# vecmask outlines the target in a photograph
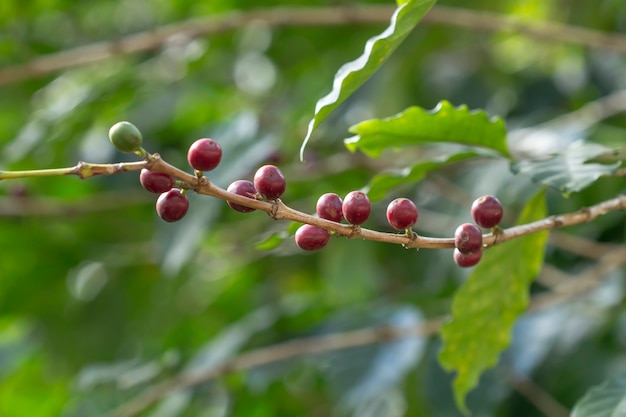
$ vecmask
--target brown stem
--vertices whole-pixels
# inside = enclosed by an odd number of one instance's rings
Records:
[[[532,404],[547,417],[566,417],[570,416],[570,411],[562,404],[558,401],[544,389],[529,378],[511,373],[505,376],[505,378],[512,388],[525,398],[528,402]]]
[[[7,179],[31,176],[60,175],[76,175],[82,179],[97,175],[109,175],[139,170],[146,168],[156,171],[167,173],[178,179],[199,194],[211,196],[263,211],[276,220],[287,220],[314,225],[329,230],[340,236],[370,240],[402,245],[407,248],[454,249],[454,238],[437,238],[420,236],[416,233],[387,233],[335,222],[324,219],[292,209],[279,200],[273,201],[264,201],[252,199],[229,192],[212,183],[208,178],[190,174],[164,161],[158,154],[148,155],[144,161],[112,164],[96,164],[80,162],[75,167],[47,170],[14,172],[6,171],[0,172],[0,180],[3,172]],[[531,223],[498,230],[497,234],[490,233],[483,236],[483,244],[485,248],[540,231],[554,229],[589,222],[599,216],[614,211],[626,209],[626,196],[620,195],[616,197],[575,212],[553,216]]]
[[[0,68],[0,85],[15,83],[71,68],[100,62],[116,56],[133,54],[158,48],[174,35],[182,35],[192,38],[235,30],[256,21],[261,21],[270,26],[317,26],[371,24],[386,24],[396,8],[391,5],[379,5],[338,6],[321,8],[293,7],[284,7],[245,11],[236,11],[217,16],[203,17],[166,25],[147,31],[127,36],[117,40],[100,42],[79,47],[36,58],[26,63]],[[615,33],[609,33],[557,23],[525,20],[515,17],[495,13],[466,9],[436,6],[421,21],[427,24],[436,24],[467,28],[473,30],[515,32],[530,37],[568,44],[574,44],[595,48],[601,48],[618,52],[626,52],[626,36]]]
[[[141,394],[111,413],[109,417],[132,417],[138,414],[171,392],[200,384],[232,373],[302,356],[354,347],[387,342],[408,337],[428,337],[437,333],[447,318],[442,316],[431,319],[413,327],[398,328],[390,327],[378,327],[327,335],[294,340],[246,352],[213,368],[193,374],[184,374],[164,381],[149,388]],[[578,284],[567,290],[540,294],[533,297],[527,311],[536,311],[569,301],[574,297],[588,293],[600,283],[601,279],[617,267],[626,263],[625,248],[616,248],[608,252],[594,265],[570,279]],[[562,410],[554,403],[550,403],[551,416],[560,416]],[[544,396],[541,400],[542,405],[548,404]],[[539,403],[533,403],[539,407]]]
[[[110,417],[132,417],[144,410],[170,392],[194,386],[227,374],[302,356],[378,343],[388,342],[408,337],[427,337],[436,334],[446,318],[442,317],[427,321],[415,327],[381,327],[365,329],[304,339],[298,339],[271,346],[250,351],[211,369],[196,373],[185,374],[165,381],[153,387],[112,413]]]

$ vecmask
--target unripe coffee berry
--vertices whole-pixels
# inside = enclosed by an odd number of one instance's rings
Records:
[[[463,254],[467,254],[479,251],[482,247],[483,240],[481,230],[475,225],[470,223],[466,223],[459,226],[455,231],[455,247]]]
[[[330,233],[325,229],[313,225],[305,224],[298,228],[295,234],[295,242],[301,249],[310,251],[314,250],[318,250],[326,246],[330,238]]]
[[[342,200],[340,196],[334,193],[326,193],[319,197],[316,206],[316,212],[320,218],[321,218],[337,222],[341,222],[343,218],[342,207]]]
[[[116,149],[122,152],[129,153],[137,152],[141,149],[142,141],[142,134],[132,123],[125,121],[117,123],[110,128],[109,133],[109,137],[110,141]]]
[[[253,180],[256,191],[267,200],[274,200],[282,196],[286,188],[286,181],[281,171],[275,165],[264,165],[257,170]]]
[[[369,217],[371,210],[371,206],[370,201],[366,194],[360,191],[353,191],[348,193],[344,199],[342,207],[342,211],[345,218],[350,224],[359,225],[365,222]]]
[[[156,210],[159,216],[164,220],[168,222],[174,222],[183,218],[187,212],[189,207],[189,201],[186,195],[181,193],[181,190],[177,189],[172,189],[161,194],[158,198],[156,204]]]
[[[418,218],[418,212],[417,208],[413,202],[406,198],[396,198],[387,206],[386,216],[389,224],[396,230],[405,230],[413,226],[416,222]]]
[[[461,253],[458,249],[455,248],[453,256],[454,261],[458,266],[465,267],[470,267],[476,265],[480,260],[482,256],[482,251],[477,251],[472,253],[466,254]]]
[[[473,203],[471,207],[471,213],[474,220],[478,225],[484,228],[491,228],[497,226],[500,222],[503,216],[503,207],[499,200],[495,196],[487,195],[478,198]]]
[[[173,187],[175,183],[175,179],[171,175],[161,172],[151,171],[147,169],[142,169],[140,175],[140,182],[144,189],[148,191],[153,193],[160,194],[169,191]]]
[[[195,141],[190,147],[188,151],[187,158],[190,165],[195,169],[201,171],[210,171],[217,167],[221,160],[222,156],[222,148],[217,142],[209,138],[203,138]]]
[[[252,199],[256,199],[257,192],[252,182],[245,180],[237,180],[232,183],[228,186],[227,191],[236,194]],[[256,209],[239,204],[228,201],[226,202],[233,210],[244,213],[255,211]]]

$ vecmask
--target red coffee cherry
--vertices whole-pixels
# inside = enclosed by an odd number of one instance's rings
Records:
[[[473,253],[479,251],[482,247],[482,232],[476,225],[469,223],[465,223],[458,227],[455,232],[455,247],[463,254]]]
[[[352,191],[346,195],[342,206],[342,210],[344,217],[350,224],[359,225],[365,222],[368,218],[371,212],[371,205],[369,199],[366,194],[360,191]]]
[[[503,216],[503,207],[499,200],[495,196],[487,195],[478,198],[473,203],[471,207],[471,213],[474,220],[478,225],[484,228],[491,228],[497,226],[500,222]]]
[[[337,222],[341,222],[343,218],[342,207],[342,200],[340,196],[334,193],[326,193],[319,197],[316,206],[316,212],[320,218],[321,218]]]
[[[182,194],[180,189],[172,189],[161,194],[158,198],[156,204],[156,210],[159,216],[164,220],[168,222],[174,222],[183,218],[187,212],[189,207],[189,201],[186,195]]]
[[[472,253],[466,254],[461,253],[458,249],[455,249],[453,255],[454,261],[458,266],[463,267],[470,267],[476,265],[480,260],[482,256],[482,251],[477,251]]]
[[[236,194],[252,199],[256,199],[257,193],[253,183],[247,180],[237,180],[232,183],[228,186],[227,191]],[[227,204],[233,209],[239,212],[246,213],[251,212],[257,210],[254,208],[252,208],[228,201],[227,200]]]
[[[313,225],[305,224],[297,229],[295,236],[295,242],[301,249],[310,251],[314,250],[318,250],[326,246],[330,238],[330,233],[325,229]]]
[[[147,169],[142,169],[140,173],[140,182],[144,189],[148,191],[153,193],[160,194],[169,191],[173,187],[175,183],[175,179],[168,174],[161,172],[151,171]]]
[[[286,181],[281,171],[275,165],[264,165],[257,170],[253,180],[256,191],[267,200],[274,200],[280,197],[284,192],[286,188]]]
[[[203,138],[195,141],[190,147],[188,151],[187,158],[190,165],[195,169],[201,171],[210,171],[217,167],[221,160],[222,156],[222,148],[217,142],[209,138]]]
[[[416,222],[418,218],[418,212],[417,208],[413,202],[406,198],[397,198],[390,203],[387,208],[386,214],[388,222],[395,230],[405,230],[413,226]]]

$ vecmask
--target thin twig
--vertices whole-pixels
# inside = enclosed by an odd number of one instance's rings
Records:
[[[570,416],[570,411],[545,390],[529,378],[519,375],[508,374],[506,378],[511,387],[544,414],[548,417],[566,417]]]
[[[101,62],[116,56],[133,54],[157,49],[175,35],[182,35],[190,39],[234,30],[246,26],[253,22],[260,21],[269,26],[313,26],[383,24],[388,22],[396,8],[386,5],[341,6],[320,8],[288,7],[232,12],[221,15],[197,18],[161,26],[148,31],[126,36],[117,40],[94,43],[44,56],[38,57],[26,63],[11,66],[0,69],[0,86],[15,83],[71,68]],[[542,21],[530,21],[513,16],[475,10],[435,6],[421,21],[427,24],[436,24],[467,28],[472,30],[514,32],[530,37],[561,43],[579,45],[594,48],[601,48],[618,52],[626,52],[626,36],[567,25]]]
[[[443,317],[430,320],[415,327],[380,327],[294,340],[264,348],[257,349],[240,355],[216,367],[195,373],[185,374],[165,381],[153,387],[112,413],[110,417],[130,417],[136,415],[167,394],[173,391],[188,388],[219,377],[228,374],[297,357],[367,345],[388,342],[407,337],[428,337],[438,332],[444,320]]]
[[[579,296],[587,293],[597,286],[600,281],[607,275],[616,269],[626,264],[626,247],[618,247],[614,249],[606,252],[594,265],[589,267],[582,272],[573,276],[569,279],[564,279],[563,275],[558,279],[554,280],[549,292],[538,294],[533,297],[533,301],[530,307],[530,311],[540,310],[558,304],[562,303]]]
[[[546,21],[529,20],[524,18],[490,12],[478,11],[466,9],[437,6],[423,18],[423,22],[433,24],[441,24],[491,32],[495,31],[522,34],[529,37],[560,43],[579,45],[587,47],[604,49],[622,53],[626,51],[626,36],[616,33],[609,33],[581,27]]]
[[[603,257],[607,252],[616,248],[617,244],[604,243],[596,242],[570,233],[566,233],[557,231],[553,231],[550,235],[549,242],[554,246],[560,249],[585,258],[595,259]]]
[[[73,167],[48,170],[14,171],[0,171],[0,180],[36,176],[55,175],[75,175],[83,179],[96,175],[109,175],[140,170],[144,168],[166,173],[182,181],[186,188],[192,189],[199,194],[211,196],[263,211],[276,220],[288,220],[317,226],[328,230],[337,235],[349,238],[356,238],[402,245],[407,248],[451,249],[455,247],[454,238],[437,238],[421,236],[415,233],[391,233],[375,231],[357,226],[339,223],[324,219],[292,209],[279,200],[273,201],[265,201],[248,198],[225,190],[214,184],[205,176],[199,178],[167,163],[157,154],[147,156],[146,160],[128,163],[104,164],[95,164],[80,162]],[[483,236],[483,247],[485,248],[537,232],[590,222],[597,217],[611,212],[626,209],[626,195],[620,195],[590,207],[566,214],[556,215],[531,223],[498,230],[497,234],[490,233]]]
[[[622,89],[611,93],[592,101],[586,103],[579,108],[569,113],[558,116],[544,123],[535,126],[534,129],[544,129],[557,131],[580,132],[590,128],[605,119],[626,111],[626,90]]]
[[[443,316],[428,320],[416,326],[403,328],[383,327],[365,329],[335,334],[299,339],[250,351],[225,362],[219,366],[192,374],[185,374],[166,380],[147,389],[141,394],[112,412],[109,417],[132,417],[146,409],[169,393],[187,388],[233,373],[272,363],[307,355],[379,343],[383,343],[408,337],[427,337],[436,334],[448,318]],[[579,283],[573,290],[565,292],[551,292],[533,297],[527,311],[531,312],[548,308],[568,301],[575,297],[587,293],[598,285],[603,277],[615,268],[626,263],[626,248],[619,248],[610,252],[595,265],[579,274],[572,277],[572,282]],[[556,402],[550,404],[550,416],[561,416]],[[541,406],[548,404],[544,398]],[[529,389],[528,383],[523,388]]]
[[[123,163],[107,164],[88,163],[81,161],[72,167],[17,171],[0,171],[0,181],[5,180],[26,178],[35,177],[43,177],[60,176],[75,175],[82,179],[86,179],[98,175],[111,175],[126,172],[138,171],[144,168],[149,168],[153,162],[149,160],[147,161],[127,162]]]
[[[231,12],[216,16],[208,16],[165,25],[143,32],[126,36],[119,39],[91,44],[36,58],[26,63],[0,69],[0,85],[14,83],[79,66],[101,62],[117,56],[134,54],[157,49],[174,36],[181,35],[189,39],[231,31],[248,25],[254,22],[261,22],[270,26],[307,26],[384,23],[388,21],[395,8],[389,5],[375,5],[364,7],[294,8],[278,8]]]

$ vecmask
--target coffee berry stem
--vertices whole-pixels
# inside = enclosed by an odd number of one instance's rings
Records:
[[[249,207],[264,211],[275,220],[288,220],[317,226],[348,238],[358,238],[402,245],[407,248],[454,249],[455,245],[454,238],[441,238],[423,237],[409,229],[400,233],[379,232],[358,226],[340,223],[324,219],[298,211],[287,206],[279,199],[270,202],[248,198],[225,190],[214,184],[205,176],[192,175],[166,162],[157,154],[146,153],[142,161],[125,163],[99,164],[80,162],[75,166],[65,168],[21,171],[0,171],[0,180],[35,177],[74,175],[84,179],[97,175],[112,175],[126,172],[139,171],[144,168],[168,174],[177,179],[182,189],[192,190],[199,194],[207,195]],[[494,228],[491,233],[483,235],[483,248],[487,248],[513,239],[541,231],[590,222],[597,217],[613,211],[626,210],[626,195],[620,195],[589,207],[573,212],[560,215],[554,215],[532,223],[516,226],[506,229]]]
[[[111,175],[126,172],[139,171],[147,165],[146,161],[110,164],[101,164],[81,162],[72,167],[35,170],[11,171],[0,171],[0,180],[17,179],[35,177],[47,177],[56,176],[75,175],[82,179],[86,179],[98,175]]]
[[[148,157],[149,155],[149,154],[143,147],[139,147],[139,149],[134,153],[137,155],[141,158],[144,159]]]

